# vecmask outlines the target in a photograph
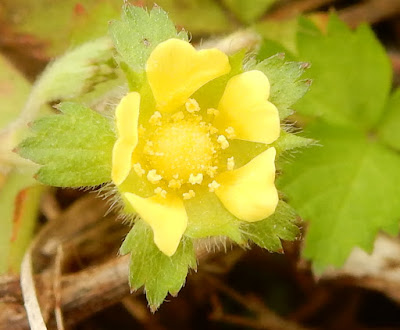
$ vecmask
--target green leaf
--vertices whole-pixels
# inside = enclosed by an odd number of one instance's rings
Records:
[[[65,187],[94,186],[109,181],[111,177],[111,161],[112,149],[116,139],[112,123],[106,118],[86,107],[76,103],[69,102],[60,104],[59,108],[63,114],[48,116],[34,122],[32,128],[35,135],[24,140],[18,147],[18,151],[21,156],[29,159],[42,166],[37,174],[37,179],[41,182],[49,185]]]
[[[312,259],[314,269],[319,272],[328,266],[340,267],[344,262],[353,248],[358,246],[366,250],[371,251],[376,233],[381,229],[393,234],[398,233],[398,220],[400,216],[400,204],[397,199],[400,194],[400,156],[378,143],[368,138],[356,130],[323,124],[317,124],[307,133],[320,140],[322,147],[318,147],[307,149],[292,163],[288,163],[284,170],[284,174],[279,181],[279,185],[288,196],[292,206],[297,210],[303,219],[310,221],[305,241],[304,257]]]
[[[378,134],[379,138],[389,146],[399,151],[400,151],[400,89],[397,89],[391,96],[388,102],[387,109],[385,113],[382,121],[378,129]]]
[[[271,85],[270,97],[269,99],[278,109],[282,120],[293,112],[288,108],[298,101],[308,90],[311,82],[308,80],[301,80],[300,78],[303,74],[305,70],[309,67],[309,63],[293,62],[286,62],[283,54],[277,54],[257,64],[254,69],[259,70],[265,73],[269,80]]]
[[[143,286],[146,292],[146,296],[151,309],[153,311],[157,310],[164,300],[168,293],[176,295],[184,284],[189,268],[196,269],[197,265],[192,240],[183,238],[177,250],[173,256],[169,257],[162,253],[154,243],[152,230],[147,224],[142,221],[137,221],[127,236],[120,250],[121,254],[131,253],[130,263],[129,282],[132,290],[136,290]]]
[[[144,70],[145,64],[152,50],[160,43],[171,38],[177,38],[187,40],[187,34],[184,32],[177,33],[175,26],[168,17],[167,13],[158,7],[155,7],[149,12],[142,8],[127,4],[123,7],[123,12],[121,20],[113,21],[110,25],[109,32],[116,49],[124,62],[128,64],[133,71],[140,72]]]
[[[321,33],[314,27],[310,27],[310,21],[304,19],[300,20],[300,27],[298,37],[298,53],[301,60],[309,61],[313,64],[306,74],[316,80],[310,91],[296,106],[296,111],[302,114],[314,117],[320,117],[325,121],[333,124],[348,125],[356,128],[369,129],[375,126],[381,117],[391,85],[391,65],[384,49],[368,26],[363,25],[353,32],[334,15],[330,16],[326,34]]]
[[[251,240],[259,246],[273,252],[282,252],[281,240],[293,241],[299,236],[300,231],[297,225],[296,213],[294,211],[289,205],[282,201],[279,201],[277,208],[274,214],[263,220],[251,223],[242,224],[243,236],[247,239]]]
[[[236,0],[223,0],[223,2],[242,22],[247,23],[251,23],[255,21],[261,17],[271,5],[275,3],[278,0],[254,0],[250,1]]]

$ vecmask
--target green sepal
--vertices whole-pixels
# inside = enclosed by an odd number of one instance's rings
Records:
[[[168,293],[175,296],[180,290],[184,284],[189,268],[196,269],[197,265],[193,244],[191,239],[183,238],[177,250],[173,256],[169,257],[162,253],[154,243],[152,230],[144,221],[138,220],[130,231],[120,249],[122,255],[130,253],[129,282],[132,290],[136,290],[143,286],[145,290],[148,303],[153,312],[157,310],[164,300]]]
[[[171,38],[176,38],[184,40],[188,39],[187,33],[183,31],[177,33],[176,29],[173,23],[168,17],[167,13],[160,8],[155,6],[150,12],[142,8],[129,4],[124,5],[121,20],[112,21],[109,28],[109,32],[118,53],[121,57],[122,61],[126,63],[133,71],[139,73],[144,71],[146,61],[153,50],[159,43]]]
[[[62,187],[70,187],[93,186],[107,182],[111,180],[111,163],[112,151],[116,138],[111,121],[87,107],[74,102],[64,102],[57,107],[63,114],[44,117],[34,122],[31,127],[34,135],[24,140],[17,148],[18,153],[23,157],[41,165],[36,178],[41,182],[45,184]]]
[[[271,146],[275,147],[275,148],[277,152],[277,157],[278,157],[283,153],[290,150],[301,148],[309,147],[314,145],[317,143],[315,140],[308,138],[303,137],[299,135],[288,132],[284,130],[281,130],[281,132],[280,136]]]
[[[300,234],[300,230],[297,224],[298,224],[297,216],[294,210],[286,203],[280,200],[274,214],[263,220],[250,223],[244,223],[241,228],[243,233],[244,238],[252,241],[259,246],[273,252],[282,252],[282,247],[281,240],[292,241],[296,239]]]
[[[244,242],[241,234],[240,225],[241,222],[226,209],[215,194],[208,191],[208,189],[198,189],[196,192],[196,196],[191,199],[184,201],[186,211],[188,215],[188,227],[184,235],[193,238],[205,238],[211,236],[226,236],[238,244],[243,244]]]
[[[301,77],[305,71],[305,70],[309,68],[309,64],[304,62],[286,62],[285,59],[284,54],[277,54],[257,64],[254,69],[262,71],[269,79],[271,86],[269,101],[273,103],[278,108],[281,120],[292,114],[294,112],[289,108],[303,97],[308,90],[311,84],[311,80],[302,80]]]

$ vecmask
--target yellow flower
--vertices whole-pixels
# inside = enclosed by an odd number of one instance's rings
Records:
[[[278,195],[274,184],[275,176],[275,148],[267,148],[241,167],[236,168],[234,151],[230,146],[236,140],[244,140],[269,145],[279,137],[280,127],[278,112],[275,106],[268,101],[270,84],[266,76],[258,70],[244,72],[230,78],[216,108],[207,108],[193,95],[203,86],[215,79],[229,73],[231,69],[227,55],[216,49],[196,51],[189,43],[176,39],[170,39],[158,45],[151,54],[146,65],[146,74],[149,88],[140,93],[132,91],[122,99],[116,110],[116,122],[118,138],[113,150],[112,180],[120,189],[124,200],[151,226],[154,234],[154,242],[162,252],[169,256],[174,254],[186,229],[191,220],[185,208],[185,202],[205,192],[215,194],[230,213],[239,220],[250,222],[265,219],[274,212],[278,201]]]

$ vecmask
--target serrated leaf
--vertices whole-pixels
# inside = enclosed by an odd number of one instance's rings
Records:
[[[306,76],[316,79],[310,91],[296,106],[296,111],[302,114],[314,117],[320,117],[325,121],[333,124],[348,125],[356,128],[367,129],[374,127],[381,117],[391,85],[391,65],[384,49],[368,26],[363,25],[353,32],[342,22],[335,15],[331,15],[328,24],[326,34],[319,32],[317,28],[312,26],[309,20],[301,19],[297,43],[300,60],[310,61],[312,65]]]
[[[319,124],[310,129],[309,134],[319,139],[322,146],[304,150],[294,163],[288,163],[284,170],[285,175],[279,180],[279,185],[288,196],[291,203],[303,218],[310,222],[305,242],[304,256],[313,260],[313,267],[318,273],[328,266],[341,267],[355,245],[371,252],[376,233],[381,229],[393,234],[398,233],[398,220],[400,216],[400,205],[397,200],[400,193],[400,156],[375,141],[369,139],[359,131],[347,128]]]
[[[59,108],[63,114],[44,117],[33,123],[32,128],[35,135],[24,140],[18,147],[18,151],[21,156],[42,165],[37,175],[37,179],[41,182],[50,185],[64,187],[94,186],[109,181],[111,177],[111,161],[112,149],[116,139],[112,124],[109,120],[85,106],[75,103],[67,102],[61,104]]]
[[[378,135],[381,140],[389,146],[399,151],[400,151],[400,89],[397,89],[391,96],[388,102],[387,108],[384,114],[383,119],[379,126],[378,131]]]
[[[113,21],[110,25],[109,32],[116,49],[124,62],[126,62],[133,71],[138,72],[143,71],[146,62],[153,49],[160,43],[171,38],[177,38],[187,40],[187,34],[184,32],[177,33],[175,26],[168,17],[167,13],[158,7],[155,7],[149,12],[142,8],[127,4],[123,7],[123,12],[121,20]]]
[[[129,282],[132,290],[136,290],[143,286],[146,292],[146,296],[151,309],[153,311],[157,310],[164,300],[168,293],[176,295],[184,284],[189,268],[196,269],[196,261],[192,240],[183,238],[177,250],[173,256],[169,257],[162,253],[154,243],[152,229],[142,221],[137,221],[129,233],[120,249],[121,254],[131,253],[129,277]]]
[[[247,239],[251,240],[259,246],[273,252],[282,252],[282,247],[281,240],[293,241],[299,236],[300,231],[296,223],[296,214],[292,208],[283,201],[279,201],[277,208],[274,214],[264,220],[242,225],[243,236]]]
[[[309,63],[293,62],[286,62],[283,54],[278,54],[258,63],[255,67],[255,69],[264,72],[270,81],[271,86],[270,97],[269,99],[278,109],[282,120],[293,112],[288,108],[302,98],[309,88],[310,84],[310,80],[302,80],[300,79],[304,72],[309,67]]]
[[[255,21],[263,15],[269,7],[278,0],[254,0],[250,1],[236,0],[223,0],[223,2],[242,22],[247,23],[251,23]]]

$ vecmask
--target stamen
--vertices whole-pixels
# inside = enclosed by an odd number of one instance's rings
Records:
[[[190,199],[194,197],[195,197],[195,192],[193,190],[189,190],[187,193],[183,193],[183,199],[186,200]]]
[[[185,106],[186,110],[190,113],[192,113],[200,111],[200,107],[198,103],[195,99],[190,98],[186,101]]]
[[[220,187],[220,184],[214,180],[209,184],[208,183],[209,191],[212,192],[216,192],[214,191]]]
[[[182,181],[181,180],[173,179],[169,181],[168,186],[169,187],[175,189],[179,189],[181,187],[182,183]]]
[[[208,110],[207,108],[207,114],[216,116],[217,114],[218,116],[219,112],[217,109],[213,108],[209,108]]]
[[[157,174],[156,170],[154,169],[153,169],[149,171],[147,175],[147,179],[153,184],[155,184],[159,182],[162,178],[162,176]]]
[[[209,166],[206,171],[207,175],[209,175],[212,179],[215,176],[216,172],[218,169],[218,167],[216,166]]]
[[[233,156],[227,159],[227,169],[229,170],[233,170],[235,165],[234,157]]]
[[[140,163],[137,163],[133,165],[133,168],[136,173],[139,177],[141,177],[145,174],[145,170],[142,167]]]
[[[149,123],[153,125],[157,125],[161,126],[161,120],[162,116],[160,112],[156,111],[155,111],[153,115],[150,117],[149,122]]]
[[[154,189],[154,192],[164,198],[166,198],[167,193],[166,190],[165,190],[160,187],[158,187]]]
[[[236,136],[235,131],[233,127],[229,127],[224,131],[226,131],[228,139],[234,139]]]
[[[218,135],[217,141],[221,146],[221,147],[223,150],[228,148],[229,147],[229,143],[224,135],[220,135],[219,137]]]
[[[180,111],[176,113],[171,116],[172,120],[176,122],[178,122],[184,119],[184,113],[181,111]]]
[[[203,174],[200,173],[196,175],[196,176],[192,174],[190,174],[189,181],[189,183],[194,184],[192,185],[197,184],[201,184],[203,180]]]

